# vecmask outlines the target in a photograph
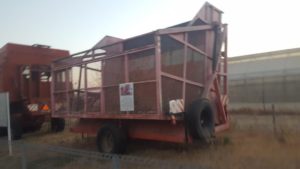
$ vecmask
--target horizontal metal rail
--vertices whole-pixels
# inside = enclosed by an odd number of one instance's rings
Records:
[[[195,31],[208,30],[213,29],[213,26],[211,25],[203,25],[199,26],[195,26],[183,27],[173,28],[169,28],[158,30],[158,33],[161,34],[172,34],[177,33],[188,32]]]
[[[172,120],[171,117],[164,114],[160,114],[156,112],[158,111],[150,111],[142,114],[136,113],[112,113],[108,113],[102,114],[99,112],[92,112],[74,113],[69,113],[65,111],[65,112],[54,113],[53,112],[52,117],[75,118],[84,118],[103,119],[120,119],[139,120],[165,120],[169,121]]]
[[[176,76],[165,72],[161,72],[161,75],[165,77],[171,78],[178,81],[186,82],[186,83],[201,87],[204,87],[204,85],[200,83],[195,82],[190,80],[185,79],[181,77]]]
[[[56,71],[62,70],[75,66],[80,66],[82,65],[91,63],[105,60],[112,59],[117,57],[121,57],[127,55],[136,53],[147,50],[154,49],[155,47],[154,43],[153,45],[149,45],[145,47],[133,50],[132,50],[115,55],[110,56],[106,56],[89,60],[87,61],[82,61],[80,57],[76,58],[67,58],[70,59],[70,62],[64,63],[64,65],[62,66],[58,65],[56,66],[57,63],[54,63],[54,67],[53,70]],[[91,54],[90,56],[92,56]]]

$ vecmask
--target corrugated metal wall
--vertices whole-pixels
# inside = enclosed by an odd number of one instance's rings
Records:
[[[296,49],[292,49],[272,52],[250,55],[230,58],[229,63],[229,92],[230,102],[229,109],[238,109],[245,108],[265,110],[270,110],[273,103],[276,110],[294,112],[300,112],[300,48]]]

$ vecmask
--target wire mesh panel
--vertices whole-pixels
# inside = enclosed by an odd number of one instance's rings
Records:
[[[205,69],[204,64],[205,66],[204,62],[205,56],[198,52],[190,48],[188,48],[187,51],[187,71],[186,77],[187,79],[195,82],[202,83],[203,85],[204,79],[204,73]]]
[[[161,35],[161,70],[164,72],[177,76],[181,77],[183,76],[184,50],[184,45],[167,35],[163,35],[162,37]]]
[[[156,82],[152,82],[148,83],[136,84],[134,86],[135,93],[134,94],[134,101],[135,109],[134,113],[156,113]]]
[[[99,89],[96,89],[92,90],[88,90],[86,94],[87,94],[87,100],[86,105],[87,103],[87,112],[100,112],[101,108],[101,100],[100,96],[101,90]]]
[[[84,91],[80,90],[75,91],[69,92],[69,98],[70,112],[73,113],[79,113],[84,111]]]
[[[189,32],[188,35],[188,42],[199,49],[203,51],[205,51],[205,47],[206,47],[205,43],[206,39],[206,32],[204,31],[192,31],[194,32]]]
[[[70,82],[72,83],[72,87],[69,89],[80,90],[78,89],[83,89],[84,87],[84,83],[85,75],[83,71],[84,70],[82,66],[75,66],[71,68],[70,69]]]
[[[143,51],[135,53],[128,55],[128,71],[129,81],[132,82],[141,82],[139,83],[135,83],[134,86],[134,105],[135,109],[133,113],[154,113],[156,109],[156,83],[150,80],[155,80],[155,60],[154,49],[150,49],[150,50]]]
[[[136,82],[150,80],[154,80],[155,78],[155,59],[154,50],[152,49],[153,50],[148,50],[128,55],[128,65],[129,81],[132,82]]]
[[[162,103],[163,108],[163,112],[168,113],[169,111],[169,101],[172,100],[179,99],[183,99],[182,92],[183,87],[183,83],[184,82],[180,81],[170,78],[166,77],[162,77],[162,99],[163,105]]]
[[[86,98],[86,104],[87,112],[100,112],[101,110],[101,104],[102,78],[102,61],[100,61],[96,62],[90,63],[86,65],[86,70],[87,76],[86,83],[87,91],[85,92]]]
[[[108,86],[117,85],[125,82],[125,73],[124,56],[120,57],[118,57],[104,60],[103,63],[103,86]]]
[[[111,86],[113,87],[108,87],[104,88],[105,107],[106,114],[107,113],[120,113],[120,107],[119,90],[119,86]]]
[[[154,33],[149,33],[151,34],[145,34],[147,35],[140,36],[127,40],[123,43],[124,51],[132,50],[135,49],[144,47],[148,45],[154,44]]]
[[[65,93],[58,93],[54,94],[55,99],[54,106],[54,110],[56,113],[60,113],[68,111],[67,110],[67,103],[68,105],[67,98],[67,94]]]
[[[92,62],[94,63],[87,64],[86,68],[87,74],[87,88],[101,87],[102,85],[102,79],[101,66],[101,62]]]
[[[60,72],[56,72],[55,77],[55,84],[54,88],[56,91],[59,90],[65,90],[66,88],[66,82],[65,84],[66,80],[66,71],[58,71]]]
[[[70,69],[70,74],[69,79],[71,84],[72,84],[70,88],[69,89],[70,91],[68,92],[70,111],[70,113],[79,113],[84,111],[84,96],[85,80],[85,76],[83,64],[79,66],[75,66],[71,68]]]

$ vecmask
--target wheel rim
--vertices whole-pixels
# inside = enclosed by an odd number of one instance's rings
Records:
[[[212,118],[210,114],[210,112],[206,106],[205,110],[204,108],[200,116],[200,123],[201,127],[205,128],[210,127],[212,119],[210,118]]]
[[[108,131],[105,131],[103,134],[103,136],[101,140],[101,145],[103,152],[110,153],[113,151],[114,147],[114,138],[112,132]]]
[[[200,123],[202,130],[203,137],[206,138],[210,137],[212,134],[211,125],[212,119],[210,118],[212,118],[210,114],[210,110],[209,112],[208,107],[207,107],[205,108],[204,108],[200,116]]]
[[[200,118],[200,124],[202,128],[206,128],[208,124],[208,120],[206,116],[205,118],[205,115],[202,114]]]

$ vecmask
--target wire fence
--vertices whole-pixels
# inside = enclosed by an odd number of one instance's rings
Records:
[[[7,141],[1,140],[0,143],[0,168],[3,169],[9,168],[10,169],[14,168],[29,169],[87,169],[85,168],[94,169],[151,169],[155,168],[166,169],[204,169],[198,166],[193,166],[189,164],[179,164],[175,162],[150,159],[124,155],[106,154],[95,152],[86,151],[67,148],[57,146],[41,145],[18,142],[13,142],[13,152],[12,156],[9,156],[8,151],[8,146]]]
[[[233,110],[237,110],[243,108],[258,110],[268,111],[272,110],[272,106],[275,105],[276,111],[281,111],[295,113],[299,113],[300,108],[299,104],[300,100],[300,96],[298,91],[300,90],[300,69],[292,69],[294,70],[275,71],[255,73],[234,74],[230,75],[229,80],[229,96],[230,100],[229,109]]]

